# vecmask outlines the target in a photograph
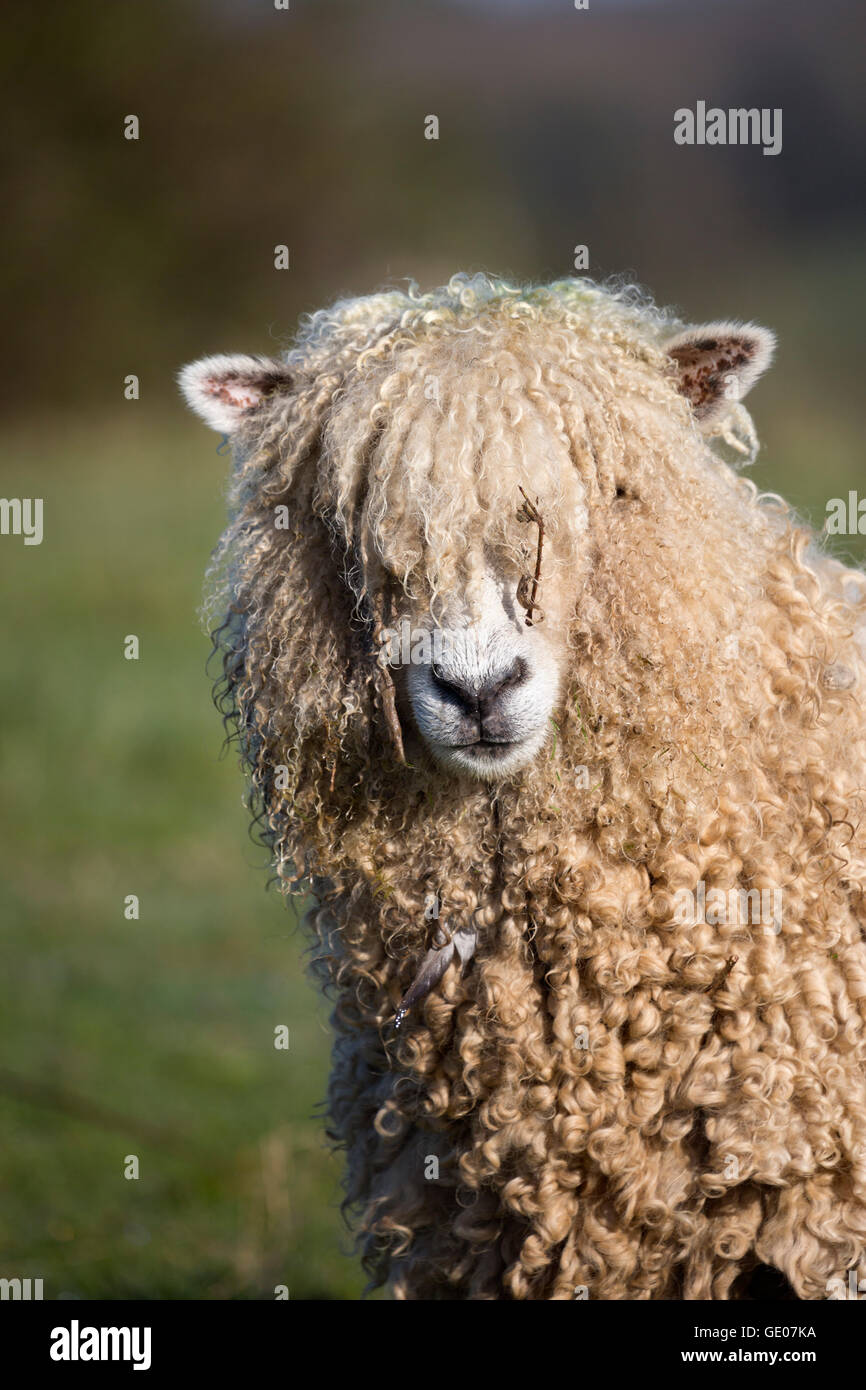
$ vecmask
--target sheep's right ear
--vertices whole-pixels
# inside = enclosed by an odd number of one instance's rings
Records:
[[[665,350],[674,362],[679,391],[688,400],[701,427],[710,426],[735,402],[743,398],[772,362],[776,337],[767,329],[751,324],[714,322],[687,329],[665,343]]]
[[[292,379],[287,366],[280,359],[236,354],[209,356],[187,365],[180,371],[178,379],[180,389],[190,407],[212,428],[225,435],[231,435],[238,429],[250,412],[257,408],[268,396],[291,389]]]

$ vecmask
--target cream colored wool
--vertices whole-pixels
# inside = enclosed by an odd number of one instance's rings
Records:
[[[334,999],[329,1133],[346,1151],[346,1198],[371,1276],[405,1298],[566,1299],[729,1298],[736,1277],[760,1262],[782,1271],[800,1298],[819,1299],[853,1266],[866,1278],[866,820],[866,663],[856,635],[866,620],[865,577],[826,558],[780,499],[764,497],[720,455],[752,430],[743,406],[732,407],[708,440],[683,395],[665,341],[677,326],[637,295],[574,280],[529,290],[482,277],[458,277],[433,295],[395,292],[342,302],[308,320],[268,393],[239,430],[230,522],[214,570],[224,713],[236,724],[260,819],[286,887],[313,883],[314,972]],[[541,499],[547,525],[543,589],[565,605],[566,682],[556,712],[557,733],[531,766],[498,786],[454,777],[436,766],[414,730],[399,672],[396,694],[408,765],[392,756],[371,618],[420,620],[457,586],[471,584],[481,549],[516,580],[526,567],[526,529],[515,522],[520,486]],[[676,893],[677,889],[782,889],[782,928],[680,922]],[[425,907],[435,893],[448,929],[476,928],[477,953],[461,972],[457,962],[396,1032],[394,1014],[433,938]],[[583,498],[588,530],[573,524]]]

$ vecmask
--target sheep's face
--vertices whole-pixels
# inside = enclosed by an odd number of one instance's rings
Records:
[[[559,640],[561,619],[553,595],[537,594],[545,600],[544,620],[526,624],[527,611],[517,597],[520,578],[499,571],[492,563],[481,568],[472,590],[448,600],[440,624],[428,620],[414,629],[405,621],[391,633],[391,643],[398,660],[405,659],[407,697],[419,732],[436,759],[452,771],[492,781],[506,777],[532,762],[543,746],[552,727],[551,721],[560,689],[563,646]]]
[[[528,412],[510,435],[495,423],[462,470],[450,466],[460,446],[434,417],[425,436],[432,460],[443,459],[441,470],[423,460],[410,431],[396,460],[372,460],[367,476],[368,551],[377,555],[370,579],[383,590],[388,623],[384,636],[405,713],[436,760],[448,771],[493,782],[511,776],[534,761],[555,729],[554,718],[567,661],[569,625],[582,572],[589,561],[587,493],[564,442],[541,418]]]

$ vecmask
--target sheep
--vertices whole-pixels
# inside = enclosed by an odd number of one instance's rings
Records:
[[[788,1296],[821,1300],[866,1266],[866,792],[864,718],[866,576],[832,559],[780,498],[762,494],[741,472],[758,445],[742,399],[771,361],[773,334],[748,323],[682,324],[634,287],[570,279],[533,287],[461,274],[429,294],[410,287],[341,301],[308,317],[282,357],[210,356],[182,370],[187,403],[235,446],[230,520],[210,570],[214,642],[223,662],[217,702],[236,733],[258,823],[285,891],[311,892],[312,972],[334,1001],[328,1136],[346,1152],[345,1202],[371,1282],[407,1299],[731,1299],[770,1269]]]

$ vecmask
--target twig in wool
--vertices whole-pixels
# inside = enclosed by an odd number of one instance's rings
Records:
[[[440,981],[456,953],[464,966],[476,951],[477,934],[474,928],[465,926],[457,929],[445,943],[428,951],[424,957],[412,985],[402,998],[394,1020],[395,1029],[399,1029],[411,1008],[430,993]]]
[[[535,570],[533,577],[522,575],[518,585],[517,600],[526,610],[525,624],[530,627],[536,622],[543,621],[544,613],[536,603],[537,594],[540,582],[544,536],[545,532],[543,518],[538,508],[538,497],[534,505],[521,485],[519,489],[524,501],[517,514],[520,521],[527,523],[534,523],[538,529],[538,537]],[[538,616],[533,619],[534,611]]]
[[[399,764],[406,765],[406,760],[400,722],[396,706],[396,691],[390,668],[386,659],[386,649],[382,639],[384,624],[382,612],[381,596],[377,604],[371,597],[368,601],[372,616],[374,641],[376,649],[376,663],[380,674],[379,693],[383,716],[393,748],[396,760]]]
[[[406,760],[402,736],[402,732],[396,707],[396,693],[394,683],[390,671],[387,667],[381,666],[382,684],[381,696],[384,719],[393,745],[396,761],[401,764],[406,765]]]
[[[725,981],[738,961],[738,956],[735,955],[728,958],[723,966],[718,970],[713,978],[708,985],[704,986],[701,992],[712,993],[722,985]]]

